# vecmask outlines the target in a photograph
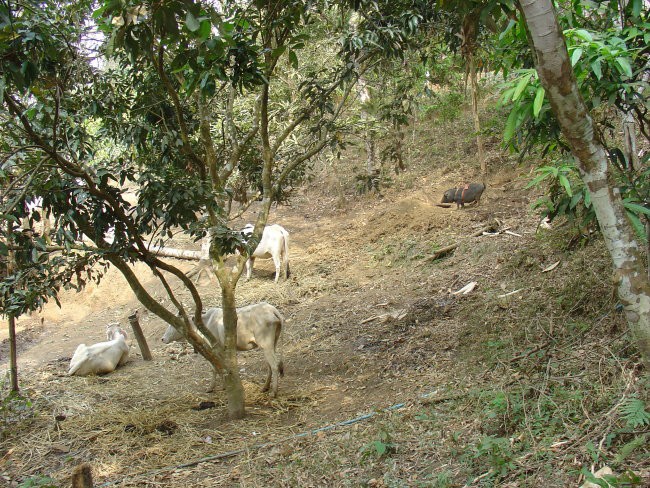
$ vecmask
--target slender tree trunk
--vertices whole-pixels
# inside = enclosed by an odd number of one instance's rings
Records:
[[[222,285],[222,303],[225,337],[224,350],[225,348],[224,382],[228,399],[228,414],[231,419],[239,419],[245,417],[245,398],[243,386],[239,374],[239,370],[237,362],[237,317],[234,291],[234,287]]]
[[[593,122],[579,93],[562,32],[559,26],[552,0],[520,0],[520,6],[525,18],[536,54],[537,70],[556,117],[577,161],[581,176],[590,191],[591,198],[604,240],[613,262],[615,279],[618,284],[618,296],[624,307],[628,324],[646,367],[650,368],[650,284],[646,275],[638,244],[624,211],[619,190],[610,186],[608,178],[608,160],[605,150],[595,136]]]
[[[484,155],[484,149],[481,134],[481,129],[478,105],[478,93],[477,78],[474,53],[470,53],[469,57],[470,85],[471,89],[472,109],[473,116],[476,135],[477,149],[477,153],[483,179],[485,179],[487,172],[487,168]]]
[[[624,152],[626,159],[626,170],[629,172],[633,172],[638,166],[636,128],[636,124],[632,112],[626,112],[620,111],[624,146]],[[618,4],[619,12],[619,17],[616,23],[618,28],[621,30],[625,27],[625,15],[624,11],[630,0],[619,0]],[[625,95],[624,91],[621,89],[621,95]]]
[[[15,319],[13,315],[9,315],[8,320],[9,341],[10,351],[9,350],[10,358],[10,383],[12,392],[19,392],[17,361],[17,348],[15,324]]]
[[[19,392],[17,357],[17,346],[15,324],[15,319],[14,315],[10,314],[8,316],[8,336],[10,351],[9,349],[10,380],[11,392]],[[6,264],[6,268],[7,276],[14,272],[15,261],[14,251],[10,251],[8,254]],[[12,238],[13,229],[11,222],[7,221],[7,229],[8,243]]]
[[[636,124],[633,116],[631,112],[626,113],[621,113],[623,133],[624,145],[627,166],[626,167],[627,171],[632,172],[638,167],[637,145],[636,132]]]

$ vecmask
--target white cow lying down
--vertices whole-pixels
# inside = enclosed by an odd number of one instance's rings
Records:
[[[99,343],[89,346],[82,344],[78,346],[71,360],[68,374],[73,375],[84,376],[92,374],[103,374],[112,372],[119,366],[124,364],[128,360],[129,347],[126,343],[127,333],[117,325],[108,325],[106,330],[108,341]]]
[[[276,350],[284,321],[282,314],[273,306],[265,302],[237,308],[238,321],[237,326],[237,350],[242,351],[250,350],[259,347],[263,352],[268,365],[268,375],[262,391],[268,391],[270,387],[272,397],[277,397],[278,376],[284,376],[283,363]],[[225,333],[223,319],[223,312],[221,308],[210,308],[202,316],[203,322],[223,345],[225,338]],[[166,344],[176,341],[185,341],[184,336],[170,325],[162,337],[162,342]],[[211,387],[211,391],[215,388],[217,371],[215,369]]]
[[[246,278],[250,279],[255,258],[267,259],[272,258],[276,269],[275,282],[278,282],[280,276],[282,263],[284,260],[284,270],[285,280],[289,277],[290,273],[289,262],[289,233],[281,226],[277,224],[265,226],[260,242],[246,264]],[[241,231],[246,234],[252,234],[254,227],[252,224],[247,224]]]

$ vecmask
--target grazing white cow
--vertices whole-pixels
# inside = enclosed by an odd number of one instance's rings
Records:
[[[262,391],[271,390],[270,396],[277,397],[278,376],[284,376],[283,363],[276,350],[284,321],[282,314],[273,306],[265,302],[237,308],[237,350],[242,351],[250,350],[259,347],[263,351],[268,367],[268,375]],[[225,341],[225,334],[223,318],[223,312],[221,308],[210,308],[202,316],[203,321],[206,326],[223,345]],[[185,341],[184,337],[175,328],[169,325],[162,338],[162,342],[166,344],[176,341]],[[216,378],[217,372],[215,369],[210,392],[216,387]]]
[[[275,282],[277,283],[281,273],[280,268],[284,260],[284,270],[285,280],[289,277],[290,273],[289,262],[289,233],[281,226],[277,224],[273,224],[265,227],[260,242],[246,264],[246,278],[250,279],[255,258],[260,258],[265,259],[272,258],[276,269]],[[241,231],[245,234],[252,234],[254,227],[252,224],[247,224]]]
[[[103,374],[112,372],[119,366],[124,364],[128,360],[129,348],[126,342],[127,333],[117,325],[108,325],[106,330],[108,341],[99,343],[89,346],[82,344],[78,346],[71,360],[68,374],[73,375],[84,376],[92,374]]]

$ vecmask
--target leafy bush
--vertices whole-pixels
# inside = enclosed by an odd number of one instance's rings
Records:
[[[18,488],[58,488],[59,486],[56,481],[48,476],[42,475],[37,475],[24,479],[18,486]]]

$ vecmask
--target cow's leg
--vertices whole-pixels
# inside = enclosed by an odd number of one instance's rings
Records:
[[[274,398],[277,396],[278,385],[279,369],[279,360],[277,355],[275,351],[271,348],[264,348],[263,351],[266,360],[268,364],[268,373],[266,382],[263,388],[263,391],[268,391],[270,386],[270,396]]]
[[[281,258],[279,254],[274,254],[273,256],[273,260],[275,267],[276,272],[275,275],[275,283],[279,282],[279,278],[281,273]]]
[[[246,262],[246,279],[249,281],[252,275],[252,270],[254,263],[254,257],[250,257]]]
[[[267,366],[267,378],[262,390],[264,392],[268,391],[270,387],[272,376],[272,371],[271,367],[268,363]]]
[[[221,379],[223,379],[223,375],[218,371],[216,367],[212,366],[213,370],[213,373],[210,387],[207,391],[208,393],[213,392],[216,390],[217,383],[217,379],[218,375]]]

